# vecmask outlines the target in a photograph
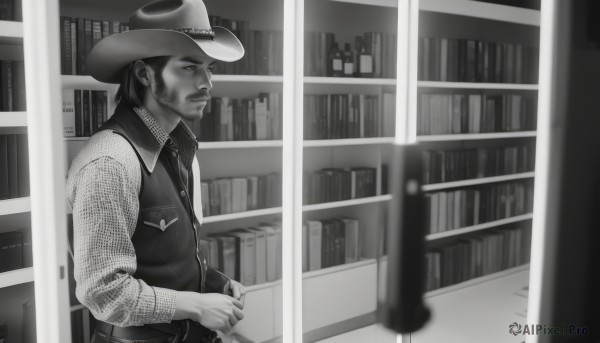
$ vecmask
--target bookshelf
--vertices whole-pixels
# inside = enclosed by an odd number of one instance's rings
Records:
[[[22,198],[8,199],[4,200],[0,200],[0,216],[21,213],[25,212],[29,212],[31,208],[30,203],[30,197],[24,197]]]
[[[34,268],[30,267],[20,269],[1,273],[0,274],[0,288],[4,288],[27,283],[34,281],[33,273],[33,269]]]
[[[19,111],[15,112],[0,112],[0,128],[13,127],[22,127],[27,126],[27,113],[24,111]]]
[[[517,254],[516,249],[528,254],[527,237],[531,230],[532,213],[527,211],[456,227],[426,235],[428,281],[446,273],[436,274],[436,267],[453,268],[461,275],[441,280],[441,287],[427,292],[427,303],[437,315],[424,329],[411,336],[411,342],[422,343],[443,340],[478,341],[506,341],[507,337],[500,334],[500,327],[491,328],[500,318],[516,320],[514,314],[522,309],[506,290],[521,288],[525,284],[529,269],[528,258]],[[510,76],[510,70],[515,71],[518,58],[514,58],[511,65],[505,64],[497,70],[502,70],[501,79],[499,72],[492,76],[489,55],[493,45],[502,43],[510,49],[526,49],[517,46],[539,46],[540,11],[531,10],[474,1],[454,0],[447,1],[421,0],[419,4],[420,76],[417,85],[417,94],[432,94],[453,95],[445,108],[456,110],[455,95],[475,94],[483,99],[481,111],[495,113],[496,120],[505,120],[510,112],[520,119],[525,112],[534,113],[535,105],[529,110],[505,107],[495,112],[485,101],[494,97],[504,96],[522,99],[528,98],[537,103],[538,85],[525,75]],[[416,139],[426,150],[473,149],[503,148],[523,144],[534,145],[537,134],[534,127],[505,124],[487,132],[452,128],[453,133],[418,134]],[[452,193],[482,189],[496,185],[526,182],[535,178],[535,170],[474,178],[459,181],[425,184],[421,189],[428,194]],[[475,80],[455,75],[451,78],[453,63],[461,63],[460,59],[452,60],[450,50],[444,51],[445,44],[466,44],[460,40],[478,42],[483,48],[477,56],[488,68],[474,69]],[[457,261],[448,258],[448,251],[463,251],[464,246],[476,247],[480,239],[488,244],[488,256],[495,256],[483,259],[487,271],[481,275]],[[430,41],[441,42],[441,50],[437,50],[441,59],[430,60],[425,51]],[[477,325],[488,329],[484,336],[482,331],[472,335],[449,329]],[[489,320],[491,312],[476,304],[495,307],[495,319]],[[507,245],[502,248],[494,247],[494,241],[506,239]],[[525,73],[527,68],[537,69],[537,64],[532,63],[527,67],[523,64],[520,70]],[[511,259],[512,264],[493,260],[501,257]],[[417,118],[424,118],[424,108],[418,108]],[[456,307],[465,308],[464,315],[456,315]],[[480,264],[477,254],[469,257]],[[467,113],[477,113],[476,105]],[[442,262],[437,265],[435,252]],[[503,299],[492,305],[492,299]],[[479,317],[486,318],[485,323],[478,321]],[[423,68],[429,68],[427,78]],[[437,78],[431,75],[440,72]],[[427,108],[433,112],[438,108]],[[455,337],[449,334],[456,331]],[[452,119],[456,120],[452,111]]]

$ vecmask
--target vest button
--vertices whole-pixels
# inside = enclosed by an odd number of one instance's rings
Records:
[[[185,191],[182,190],[180,193],[180,196],[183,197],[185,196]]]

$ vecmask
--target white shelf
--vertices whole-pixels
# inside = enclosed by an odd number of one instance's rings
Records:
[[[27,126],[27,113],[23,111],[19,111],[17,112],[0,112],[0,127],[22,127]]]
[[[381,144],[390,144],[394,142],[394,137],[373,137],[371,138],[362,138],[340,139],[311,140],[305,140],[303,144],[305,148],[306,147],[317,147],[340,146],[360,145]]]
[[[77,304],[79,305],[70,306],[70,311],[73,312],[79,310],[81,310],[87,308],[83,305],[81,304]]]
[[[397,0],[330,0],[330,1],[347,3],[365,5],[373,6],[388,7],[396,7],[397,9]]]
[[[438,88],[461,89],[480,89],[503,90],[538,90],[539,86],[536,84],[519,84],[497,83],[468,82],[456,82],[434,81],[418,81],[416,85],[420,88]]]
[[[351,85],[396,85],[396,79],[372,78],[367,78],[333,77],[326,77],[304,76],[304,84],[328,84]]]
[[[220,82],[238,82],[259,83],[283,83],[283,76],[259,75],[222,75],[216,74],[218,75],[213,75],[211,81],[219,83]]]
[[[64,140],[68,142],[69,141],[86,141],[90,139],[90,137],[64,137]]]
[[[345,264],[324,268],[317,270],[305,272],[303,274],[303,279],[308,279],[330,274],[344,271],[352,269],[358,268],[369,265],[376,264],[376,259],[366,259],[357,262]]]
[[[4,200],[0,200],[0,216],[4,215],[28,212],[31,210],[30,197],[23,197],[21,198],[17,198]]]
[[[444,238],[461,235],[469,233],[503,225],[522,221],[529,220],[533,218],[533,214],[526,214],[503,219],[484,223],[462,228],[450,230],[442,232],[430,234],[426,236],[426,241],[432,241]]]
[[[371,203],[382,202],[388,201],[392,199],[392,195],[386,194],[388,195],[384,195],[369,197],[347,200],[322,203],[317,204],[303,205],[303,210],[304,212],[335,208],[351,206]]]
[[[540,10],[535,10],[508,6],[467,0],[419,0],[419,10],[424,11],[435,12],[467,16],[504,22],[534,26],[540,26]]]
[[[23,26],[22,22],[8,21],[0,21],[0,44],[6,44],[4,43],[10,44],[21,43],[23,36]]]
[[[460,187],[483,184],[494,183],[505,181],[532,178],[535,176],[535,172],[527,172],[523,173],[505,175],[489,177],[473,179],[442,183],[431,184],[423,185],[422,190],[426,192],[450,188]]]
[[[537,131],[519,131],[517,132],[486,133],[458,134],[432,135],[423,135],[417,136],[417,142],[428,142],[464,140],[473,140],[496,139],[503,139],[522,138],[537,137]]]
[[[425,296],[427,298],[435,297],[443,294],[453,292],[464,288],[473,286],[482,283],[497,279],[500,279],[513,274],[528,270],[531,264],[527,263],[519,266],[508,269],[472,279],[453,285],[447,286],[442,288],[427,292]]]
[[[218,215],[204,217],[202,221],[204,224],[209,223],[219,222],[240,219],[267,215],[280,214],[282,210],[281,206],[280,207],[272,208],[255,210],[242,212],[233,213]]]
[[[207,142],[199,142],[199,150],[216,149],[226,149],[249,148],[277,147],[282,147],[282,140],[260,140],[258,141],[229,141]]]
[[[34,275],[32,266],[27,268],[24,268],[11,271],[0,273],[0,289],[11,286],[18,285],[34,281]]]
[[[210,81],[217,83],[224,82],[231,82],[262,83],[283,83],[283,77],[281,76],[246,75],[214,75]],[[89,75],[61,75],[63,88],[86,87],[118,87],[118,85],[99,82]]]

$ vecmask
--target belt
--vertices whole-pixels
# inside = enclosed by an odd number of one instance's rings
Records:
[[[96,343],[220,343],[222,342],[215,332],[197,323],[190,320],[183,320],[179,321],[173,321],[169,324],[147,324],[143,326],[120,327],[99,321],[97,323],[93,342]]]

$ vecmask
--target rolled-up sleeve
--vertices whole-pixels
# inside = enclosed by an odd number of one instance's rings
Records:
[[[138,194],[141,182],[141,175],[132,173],[120,162],[110,157],[101,157],[91,161],[80,168],[73,175],[69,175],[69,198],[73,211],[74,239],[74,275],[76,283],[76,295],[80,302],[88,308],[97,319],[119,326],[130,326],[171,321],[174,316],[177,293],[172,290],[150,286],[143,281],[132,277],[136,270],[136,255],[131,239],[136,227],[139,210]]]

